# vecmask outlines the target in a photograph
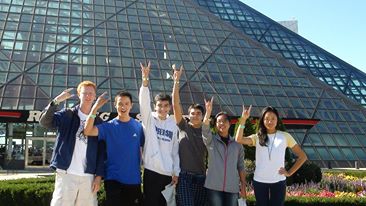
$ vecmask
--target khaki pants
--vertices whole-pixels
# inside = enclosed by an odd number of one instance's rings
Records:
[[[51,206],[97,206],[97,197],[96,193],[92,193],[92,184],[95,176],[83,176],[68,174],[61,171],[60,173],[59,170],[56,174],[55,188],[53,194],[52,200],[51,202]]]

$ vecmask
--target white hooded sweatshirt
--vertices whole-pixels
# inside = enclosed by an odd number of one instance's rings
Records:
[[[143,127],[145,135],[145,142],[143,152],[143,160],[144,168],[148,169],[163,175],[170,176],[179,176],[180,169],[180,165],[178,149],[179,149],[178,135],[178,128],[174,119],[172,116],[168,116],[165,120],[160,120],[156,112],[152,112],[150,102],[151,101],[149,88],[142,86],[140,89],[139,97],[140,111],[142,122]]]

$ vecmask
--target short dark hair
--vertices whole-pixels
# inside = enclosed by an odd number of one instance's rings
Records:
[[[128,97],[130,100],[132,104],[132,97],[131,93],[128,92],[124,90],[122,91],[117,92],[116,96],[115,97],[115,104],[117,102],[117,98],[120,97]]]
[[[213,122],[212,120],[210,124],[215,128],[216,132],[217,130],[216,125],[218,117],[223,116],[224,116],[226,121],[229,122],[229,123],[230,125],[230,120],[229,117],[230,117],[227,112],[223,111],[220,111],[220,112],[216,114],[213,120]],[[231,127],[232,129],[231,124],[229,128],[229,132],[230,134],[230,129]]]
[[[214,120],[215,120],[215,124],[216,122],[218,117],[224,115],[228,121],[229,119],[229,114],[228,116],[227,112],[221,111],[220,112],[216,114]]]
[[[170,95],[165,94],[161,93],[160,93],[156,95],[154,99],[154,102],[156,105],[157,101],[168,101],[171,106],[172,102]]]
[[[188,113],[189,113],[191,109],[196,109],[200,110],[203,115],[204,111],[204,107],[202,105],[198,104],[191,104],[188,109]]]

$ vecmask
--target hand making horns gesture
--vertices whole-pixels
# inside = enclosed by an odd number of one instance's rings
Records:
[[[151,66],[151,62],[149,60],[147,66],[144,66],[140,61],[140,65],[142,74],[143,81],[145,79],[143,78],[148,78],[149,76]]]
[[[181,67],[180,65],[179,71],[177,68],[176,70],[176,65],[174,64],[172,65],[173,71],[173,78],[174,82],[179,82],[182,72],[184,68],[183,69],[183,64]]]
[[[251,104],[247,110],[244,105],[242,106],[243,108],[242,114],[240,120],[240,124],[243,124],[241,125],[245,124],[246,120],[250,117],[250,114],[252,106]]]

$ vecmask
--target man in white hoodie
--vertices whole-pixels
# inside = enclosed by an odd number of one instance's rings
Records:
[[[161,94],[156,95],[154,99],[154,108],[155,112],[152,112],[150,105],[150,92],[148,87],[149,81],[149,76],[151,63],[149,62],[147,67],[140,63],[142,75],[142,84],[139,95],[140,112],[145,136],[145,143],[143,151],[143,155],[144,173],[143,177],[144,197],[144,205],[153,206],[163,206],[167,204],[161,192],[169,184],[177,184],[180,170],[179,154],[178,153],[179,146],[178,139],[178,129],[175,121],[173,117],[169,115],[171,108],[171,98],[169,95]]]

